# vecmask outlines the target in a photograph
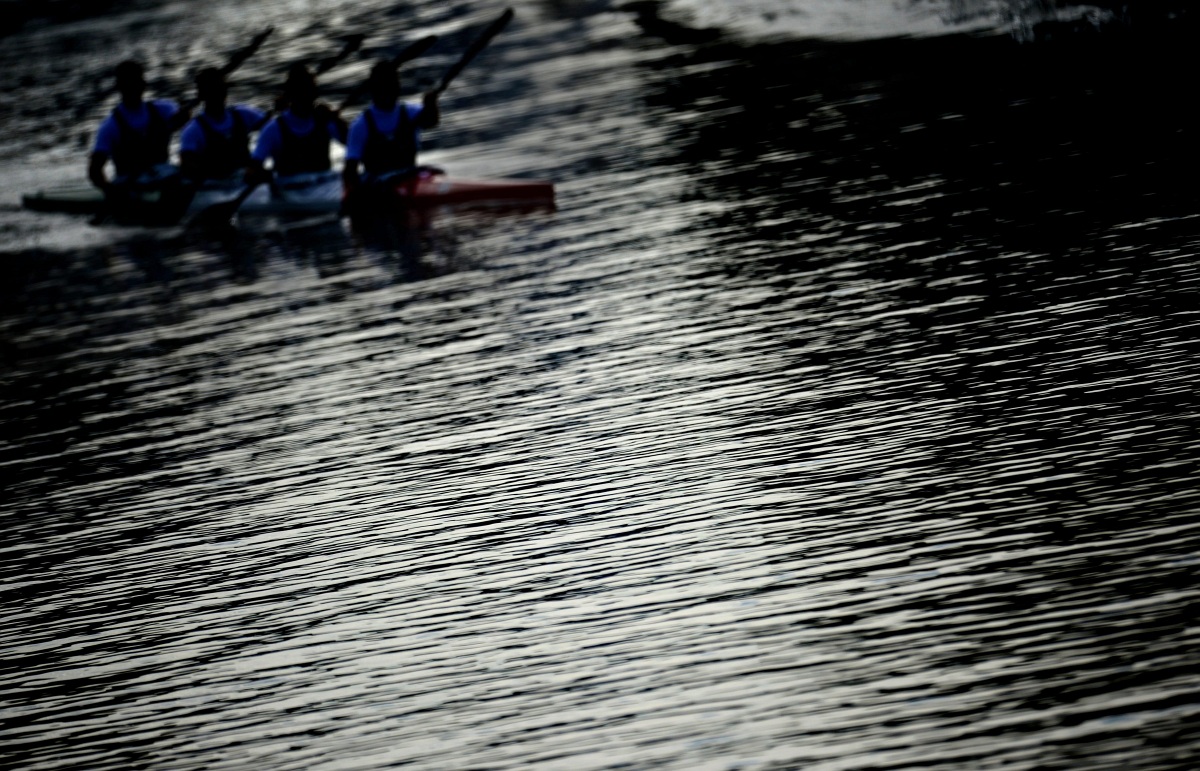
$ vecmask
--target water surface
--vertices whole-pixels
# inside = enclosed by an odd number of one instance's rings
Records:
[[[445,124],[429,135],[427,159],[458,174],[545,177],[558,183],[557,211],[442,211],[417,227],[371,238],[336,222],[242,221],[236,234],[106,228],[18,211],[18,191],[78,177],[90,128],[108,107],[90,89],[128,46],[152,63],[161,93],[183,88],[192,65],[274,23],[278,40],[239,71],[236,98],[264,100],[292,56],[328,56],[342,32],[370,29],[370,55],[431,29],[445,42],[405,75],[414,88],[433,82],[498,6],[368,3],[155,4],[77,21],[34,23],[5,41],[0,91],[7,104],[0,295],[3,647],[0,757],[12,768],[298,769],[459,768],[898,769],[902,768],[1189,769],[1197,746],[1197,413],[1195,128],[1186,109],[1186,51],[1173,36],[1112,35],[1022,45],[1010,35],[855,40],[761,38],[672,4],[653,16],[586,0],[516,4],[517,20],[445,96]],[[333,99],[368,67],[365,58],[326,79]]]

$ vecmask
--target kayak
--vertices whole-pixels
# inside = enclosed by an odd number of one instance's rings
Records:
[[[413,207],[430,207],[464,204],[554,206],[554,185],[547,181],[512,178],[475,179],[450,177],[435,169],[422,169],[416,177],[410,177],[391,186],[397,202]],[[336,171],[301,175],[261,186],[248,196],[239,208],[239,213],[269,215],[337,213],[341,208],[343,196],[341,177]],[[73,185],[27,194],[22,197],[22,205],[31,211],[89,215],[103,214],[107,208],[103,192],[89,185]],[[187,210],[189,216],[197,214],[210,206],[235,199],[244,187],[238,179],[202,183],[194,192]],[[158,193],[148,192],[138,198],[148,207],[153,207],[158,201]]]

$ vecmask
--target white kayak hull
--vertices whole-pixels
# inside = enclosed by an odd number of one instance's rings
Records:
[[[419,177],[396,184],[393,188],[397,202],[420,207],[473,203],[554,205],[554,188],[550,182],[520,179],[458,179],[434,172],[424,172]],[[343,194],[341,178],[335,171],[287,179],[258,187],[246,199],[239,208],[240,213],[248,215],[302,215],[336,213],[342,209]],[[93,187],[78,185],[23,195],[23,207],[36,211],[95,215],[104,213],[108,208],[103,194]],[[187,209],[187,216],[194,216],[207,208],[236,198],[244,188],[240,180],[205,182],[194,194]],[[157,201],[156,193],[144,195],[146,207],[153,207]]]

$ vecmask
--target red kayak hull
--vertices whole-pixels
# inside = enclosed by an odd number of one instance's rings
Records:
[[[553,184],[547,181],[520,179],[474,179],[449,177],[439,174],[424,173],[414,180],[401,183],[396,186],[397,197],[416,205],[427,206],[475,202],[502,203],[539,203],[552,204],[555,196]]]

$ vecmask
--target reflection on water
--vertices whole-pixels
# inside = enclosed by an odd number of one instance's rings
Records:
[[[865,39],[915,35],[940,35],[949,32],[986,31],[1000,27],[1010,13],[1019,10],[1029,12],[1036,3],[998,2],[987,0],[734,0],[718,3],[698,0],[671,0],[668,12],[696,26],[727,30],[740,35],[780,37]]]
[[[465,176],[524,174],[558,181],[557,212],[443,211],[414,226],[363,234],[335,221],[243,220],[234,232],[90,230],[72,220],[0,211],[15,240],[0,259],[0,462],[3,478],[1,745],[5,765],[24,768],[619,768],[1187,768],[1196,751],[1197,404],[1195,164],[1184,49],[1170,39],[1092,38],[1028,47],[1003,37],[838,44],[709,36],[700,45],[669,40],[601,2],[519,3],[516,22],[446,96],[445,126],[430,134],[431,160]],[[370,24],[380,38],[436,28],[451,42],[412,75],[433,77],[490,9],[275,2],[247,20],[231,4],[102,17],[74,60],[52,28],[11,37],[4,78],[70,66],[63,99],[82,99],[102,41],[220,18],[211,46],[276,22],[286,51],[319,50],[320,29]],[[65,168],[72,155],[32,139],[52,95],[13,85],[24,107],[9,123],[20,153]],[[28,246],[45,223],[90,234],[74,248]],[[242,88],[273,82],[275,60],[252,61]]]

